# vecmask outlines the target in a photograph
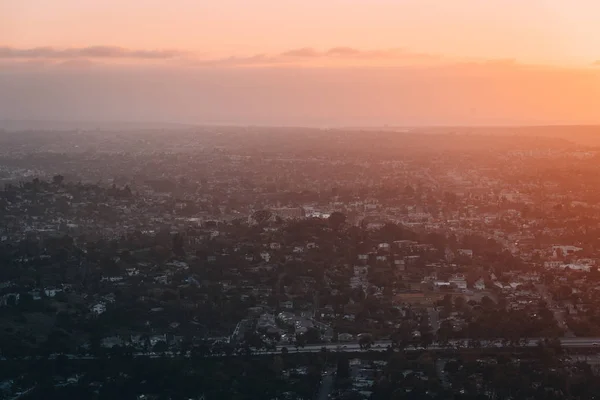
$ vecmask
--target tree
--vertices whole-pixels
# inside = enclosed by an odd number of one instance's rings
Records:
[[[403,349],[409,344],[412,338],[412,334],[411,329],[406,323],[402,323],[398,330],[391,335],[392,346],[396,348]]]
[[[465,307],[466,303],[466,302],[465,298],[461,296],[457,296],[454,300],[454,306],[456,310],[461,310]]]
[[[350,366],[349,361],[346,355],[342,354],[341,354],[338,359],[337,366],[337,375],[338,379],[345,379],[350,377]]]
[[[315,344],[320,342],[321,340],[321,336],[319,331],[315,328],[309,328],[305,334],[303,335],[307,344]]]
[[[347,218],[345,214],[336,211],[336,212],[331,213],[328,219],[328,222],[332,229],[337,230],[345,223],[346,219]]]
[[[484,309],[489,310],[493,309],[495,307],[495,303],[494,302],[491,298],[487,296],[483,296],[481,300],[481,304]]]
[[[257,210],[252,216],[252,217],[259,225],[264,224],[272,217],[272,212],[268,210]]]
[[[180,233],[176,233],[173,237],[173,253],[177,256],[181,257],[185,256],[184,245],[183,237]]]
[[[274,372],[275,372],[276,376],[281,376],[282,372],[284,368],[284,364],[283,360],[281,356],[275,356],[273,360],[273,363],[272,367]]]
[[[168,349],[167,343],[165,341],[161,340],[157,342],[156,343],[153,347],[153,351],[157,353],[163,353],[167,351]]]
[[[54,175],[52,179],[53,184],[58,186],[62,185],[62,184],[64,180],[64,176],[60,175]]]
[[[359,345],[361,349],[369,349],[373,343],[374,342],[372,336],[368,334],[364,334],[359,336]]]
[[[304,347],[306,343],[306,339],[305,335],[301,334],[296,334],[296,336],[295,345],[297,349],[300,347]]]
[[[34,301],[33,296],[29,293],[20,293],[19,297],[18,306],[20,310],[25,311],[31,311],[34,305]]]
[[[17,302],[17,299],[15,295],[8,295],[6,302],[6,305],[10,307],[12,307],[16,306]]]

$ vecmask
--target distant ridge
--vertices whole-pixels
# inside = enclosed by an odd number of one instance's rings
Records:
[[[137,122],[119,121],[109,122],[87,121],[68,121],[46,120],[0,120],[0,128],[9,131],[42,130],[50,131],[53,130],[57,131],[74,130],[151,130],[160,129],[185,129],[192,128],[196,125],[180,123],[160,122]]]
[[[378,131],[383,132],[414,133],[431,134],[450,134],[498,136],[533,137],[540,137],[562,139],[582,145],[591,146],[600,146],[600,125],[533,125],[491,126],[434,126],[428,127],[424,126],[418,127],[387,126],[377,127],[359,127],[347,128],[348,130],[370,132]]]

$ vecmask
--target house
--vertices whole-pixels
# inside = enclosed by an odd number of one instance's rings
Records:
[[[32,296],[33,300],[41,300],[42,298],[41,292],[38,290],[34,290],[29,292],[29,294]]]
[[[190,267],[189,266],[186,262],[180,261],[174,260],[176,261],[172,261],[166,264],[166,266],[173,267],[177,269],[186,270]]]
[[[280,304],[281,307],[287,309],[293,309],[294,305],[293,301],[291,300],[287,300],[289,301],[282,301]]]
[[[432,306],[439,300],[443,299],[444,294],[440,293],[417,291],[412,292],[408,292],[400,293],[394,296],[393,302],[396,304],[409,304],[413,306]]]
[[[575,271],[579,271],[590,272],[592,266],[583,264],[576,264],[572,263],[570,264],[565,264],[560,267],[563,269],[567,269]]]
[[[106,305],[103,303],[98,303],[91,307],[92,314],[93,313],[99,315],[105,312],[106,310]]]
[[[417,244],[417,242],[410,240],[398,240],[393,242],[396,247],[400,249],[409,248],[413,245],[416,244]]]
[[[338,341],[343,342],[348,342],[354,340],[354,336],[352,334],[346,333],[341,333],[339,334],[338,335]]]
[[[265,313],[260,316],[257,321],[257,325],[256,326],[257,330],[265,331],[271,328],[277,328],[277,326],[275,320],[275,316],[271,314]]]
[[[266,252],[262,252],[261,251],[260,256],[265,262],[270,262],[268,261],[272,258],[271,257],[270,253]]]
[[[421,258],[421,256],[417,255],[413,255],[405,257],[404,261],[406,266],[415,265]]]
[[[551,260],[549,261],[545,261],[544,263],[544,267],[548,269],[560,268],[559,267],[564,263],[561,261],[555,260]]]
[[[163,342],[167,343],[167,338],[166,334],[161,334],[163,335],[153,335],[149,337],[149,339],[151,346],[155,346],[158,342]]]
[[[300,207],[294,208],[275,208],[271,209],[272,214],[279,217],[282,219],[294,219],[303,218],[306,214],[304,209]]]
[[[405,261],[401,259],[398,259],[394,260],[394,265],[396,269],[396,270],[400,271],[404,271],[405,269]]]
[[[484,281],[482,278],[480,278],[474,283],[473,287],[477,290],[485,290],[486,288]]]
[[[378,230],[384,227],[385,226],[385,222],[383,221],[372,221],[368,222],[364,225],[367,230],[373,231]]]
[[[452,277],[452,278],[448,280],[449,283],[455,285],[457,288],[462,290],[467,289],[467,283],[465,277],[461,274],[457,274]]]
[[[19,293],[9,293],[2,296],[0,296],[0,306],[6,306],[12,304],[18,304],[19,299],[20,295]]]
[[[459,255],[470,258],[474,257],[473,256],[473,250],[469,249],[458,249],[457,251]]]
[[[269,248],[272,250],[277,250],[281,249],[281,244],[276,242],[272,242],[271,244],[270,242]]]
[[[111,337],[106,337],[101,340],[101,347],[106,348],[112,348],[115,346],[123,346],[125,343],[120,337],[116,336],[109,336]]]
[[[570,245],[554,245],[556,246],[552,246],[552,250],[553,256],[557,258],[557,257],[570,255],[580,251],[584,249],[582,248]]]
[[[102,277],[101,280],[103,282],[107,282],[105,281],[112,282],[119,282],[123,280],[123,277],[121,276],[112,276],[110,277]]]
[[[335,318],[335,312],[334,312],[332,307],[331,306],[327,306],[325,307],[320,309],[316,311],[316,315],[321,319],[330,319]]]
[[[354,276],[350,278],[350,287],[353,289],[361,288],[365,291],[368,286],[368,282],[366,278],[364,277],[358,276]]]
[[[353,269],[354,271],[354,276],[365,276],[368,274],[369,266],[365,266],[355,265]]]
[[[56,296],[56,294],[62,292],[62,289],[45,289],[44,292],[46,296],[51,298]]]

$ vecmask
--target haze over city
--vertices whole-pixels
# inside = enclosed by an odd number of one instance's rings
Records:
[[[600,122],[596,105],[600,100],[600,49],[599,4],[591,0],[578,1],[576,5],[557,0],[485,2],[470,0],[443,2],[430,0],[322,1],[293,1],[257,0],[250,5],[243,0],[206,1],[118,1],[35,0],[24,2],[1,2],[0,11],[0,119],[39,120],[164,122],[324,126],[369,125],[457,125],[588,124]]]

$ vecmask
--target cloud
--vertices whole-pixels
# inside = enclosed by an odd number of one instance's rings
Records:
[[[327,62],[349,62],[356,61],[364,63],[383,61],[389,63],[403,65],[409,63],[425,63],[438,62],[445,58],[433,54],[412,52],[402,49],[370,50],[362,50],[350,47],[334,47],[323,51],[310,47],[302,47],[271,55],[262,53],[248,56],[236,56],[212,59],[205,59],[191,58],[184,60],[184,64],[188,66],[209,67],[239,67],[262,66],[280,66],[285,65],[296,66],[301,65],[305,66],[331,64]]]
[[[336,47],[328,50],[325,54],[331,56],[344,56],[348,57],[361,56],[372,53],[359,50],[354,48],[348,47]]]
[[[284,60],[278,57],[269,56],[265,54],[258,54],[241,58],[236,56],[214,59],[191,59],[186,61],[185,65],[189,66],[212,67],[237,67],[250,66],[271,65],[280,63]]]
[[[186,55],[182,52],[173,50],[144,50],[130,49],[114,46],[93,46],[77,48],[56,48],[52,47],[18,48],[4,46],[0,48],[0,59],[64,59],[89,58],[126,59],[144,59],[149,60],[170,59]]]
[[[600,66],[600,60],[598,60],[594,62],[591,64],[594,66]]]
[[[516,65],[516,60],[459,60],[436,54],[417,52],[402,48],[378,49],[367,50],[351,47],[341,46],[324,49],[318,49],[311,47],[302,47],[269,54],[264,53],[230,56],[219,58],[207,58],[198,53],[173,50],[153,50],[135,49],[113,46],[98,46],[63,48],[50,47],[18,48],[0,45],[0,60],[5,64],[15,64],[25,62],[34,62],[71,68],[88,68],[92,65],[106,61],[105,66],[117,61],[121,64],[133,60],[169,62],[177,65],[191,67],[231,68],[258,67],[318,67],[371,66],[428,66],[444,64],[477,63],[488,63],[500,66]]]
[[[328,59],[367,60],[392,60],[405,61],[428,60],[430,61],[443,59],[439,55],[415,52],[400,48],[377,50],[363,50],[351,47],[345,47],[334,47],[323,51],[319,51],[311,47],[307,47],[289,50],[279,54],[279,57],[294,58],[300,59],[304,58],[311,59],[317,58]]]
[[[319,52],[313,48],[309,47],[303,47],[305,48],[294,49],[281,53],[281,56],[288,57],[318,57],[322,55],[323,54]]]

